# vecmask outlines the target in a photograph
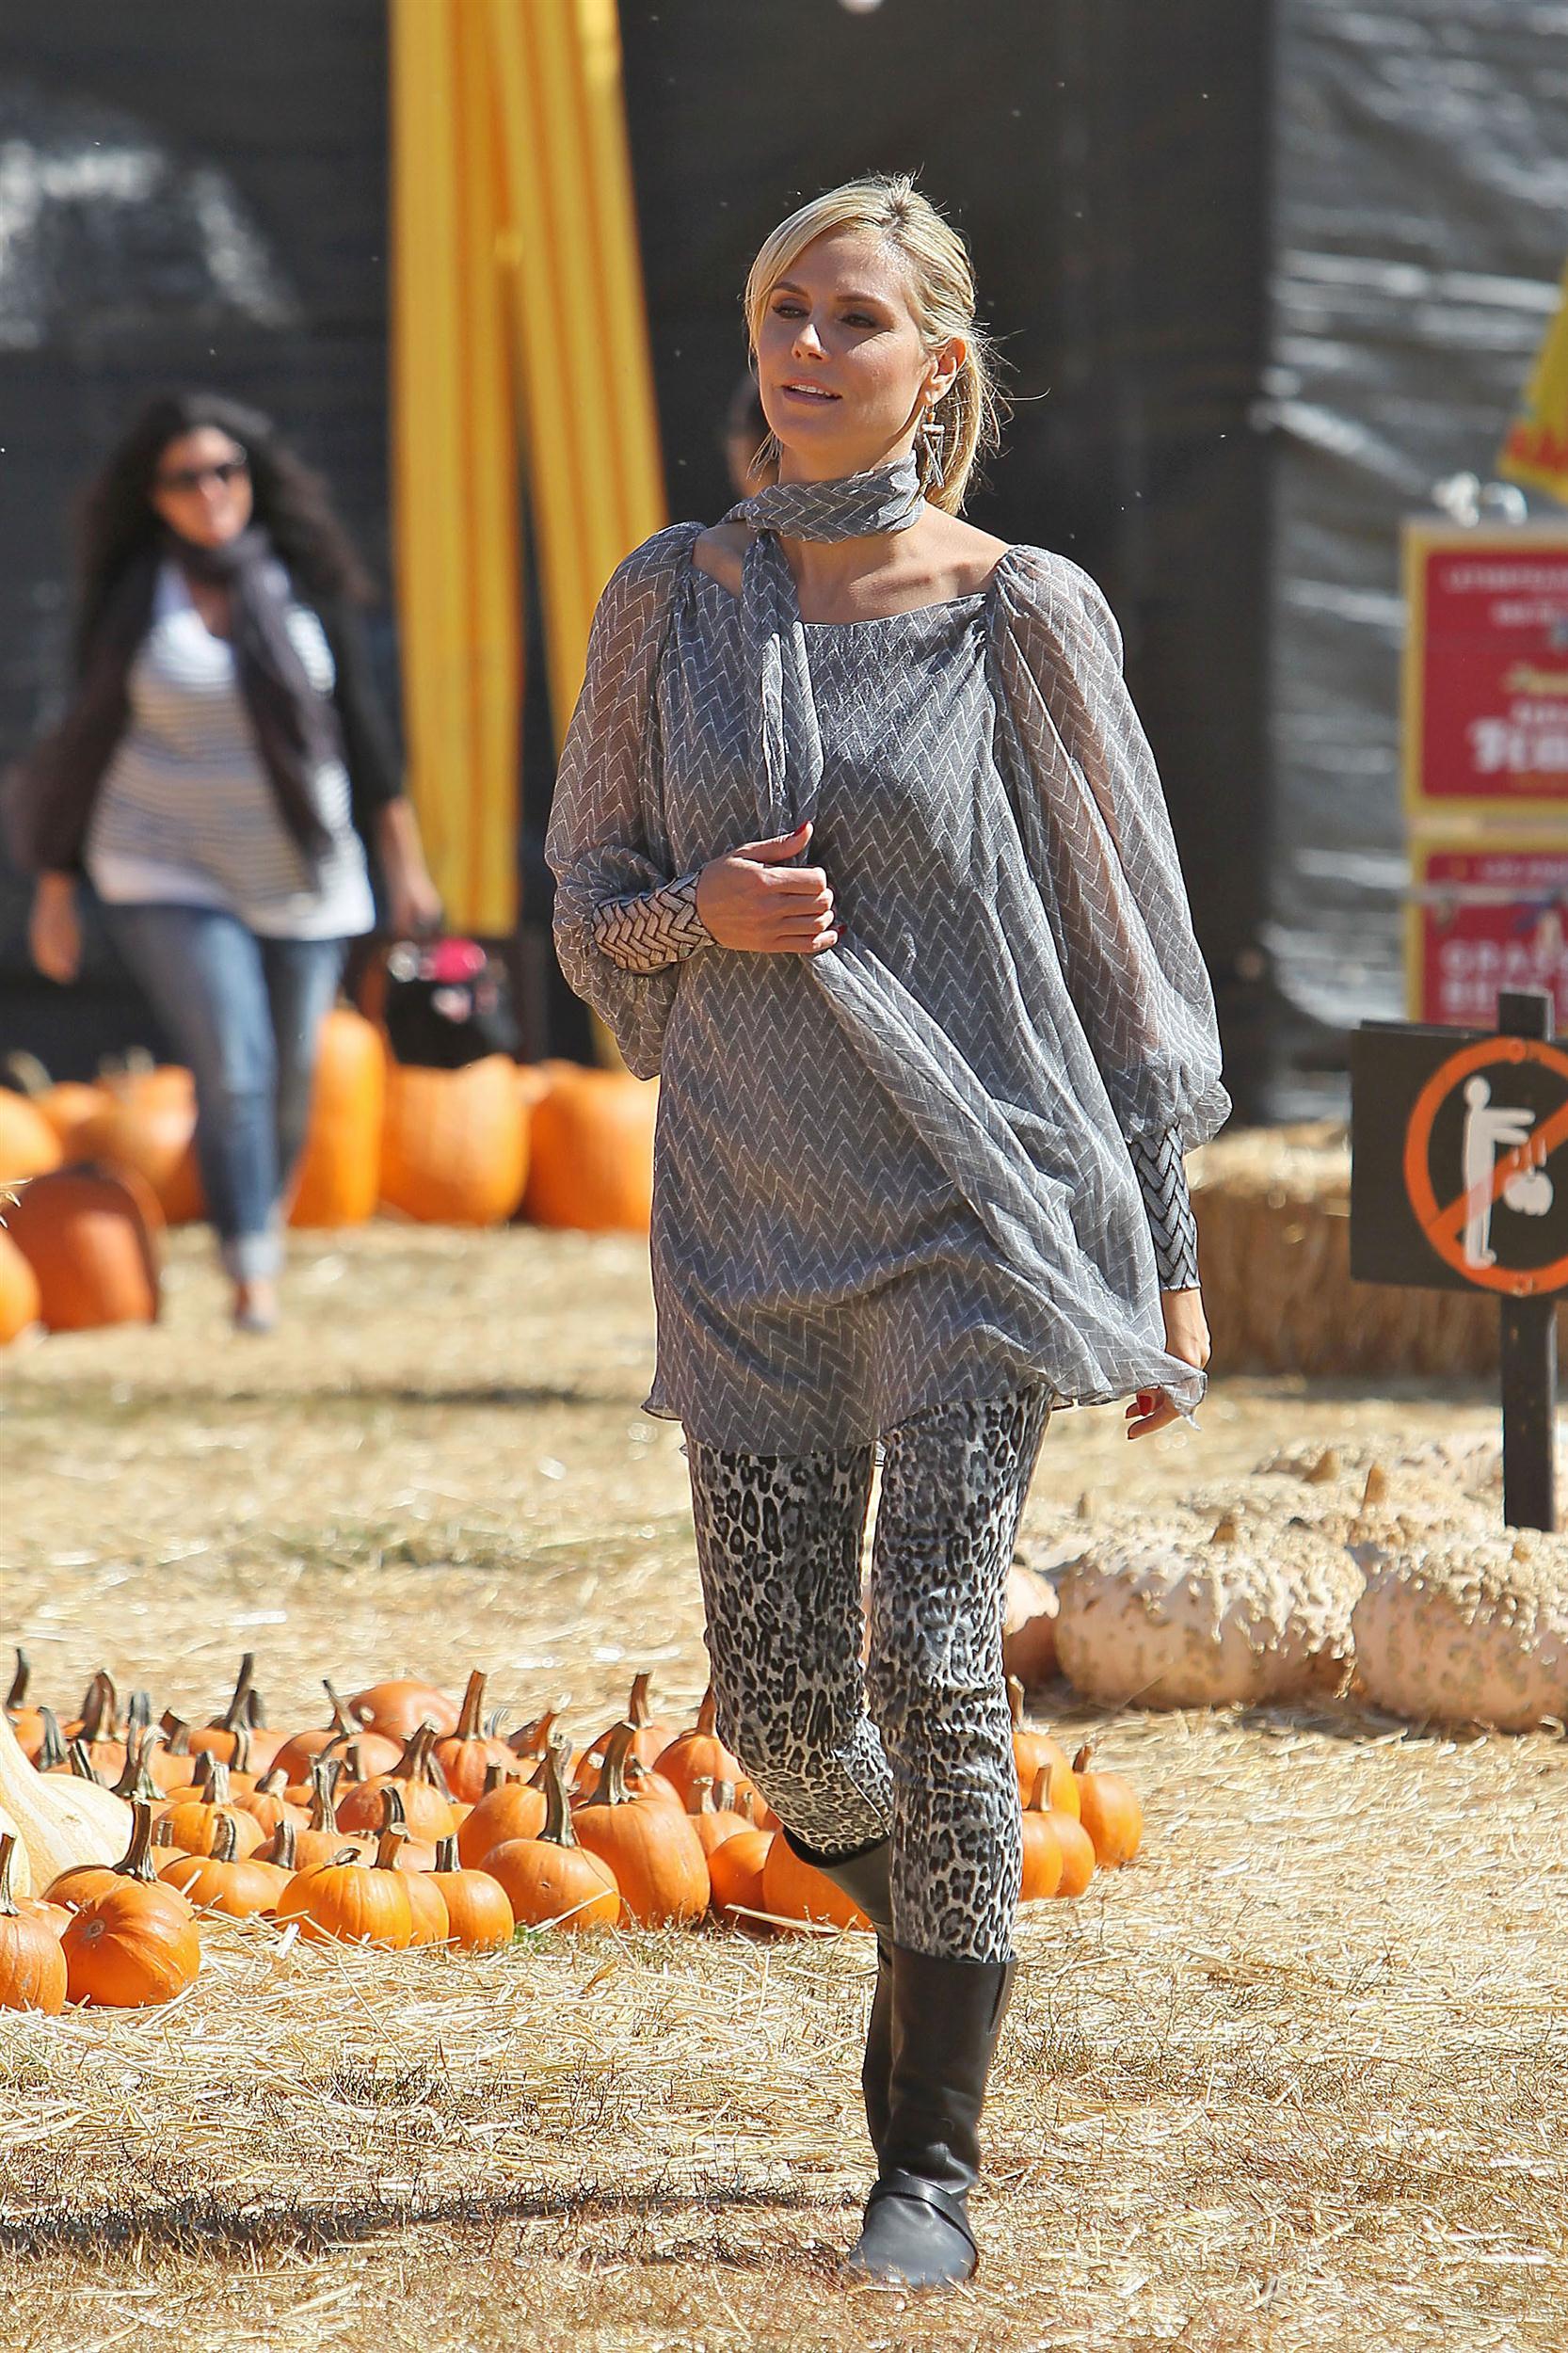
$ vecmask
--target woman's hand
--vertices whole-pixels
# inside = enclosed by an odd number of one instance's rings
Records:
[[[696,890],[696,908],[713,939],[724,947],[755,952],[816,954],[836,945],[840,935],[833,921],[833,896],[824,870],[787,864],[805,848],[812,829],[808,820],[788,835],[747,843],[728,856],[709,862],[701,871]]]
[[[389,929],[398,937],[418,938],[440,929],[443,912],[440,895],[427,869],[413,804],[404,795],[383,806],[378,817],[377,839],[387,902]]]
[[[1201,1289],[1195,1287],[1160,1292],[1168,1353],[1199,1369],[1206,1367],[1210,1356],[1210,1337],[1203,1308]],[[1128,1436],[1133,1439],[1152,1433],[1178,1417],[1178,1410],[1163,1389],[1140,1390],[1127,1408]]]
[[[29,948],[36,966],[44,976],[59,984],[69,984],[76,978],[81,959],[81,928],[76,906],[74,880],[70,874],[55,873],[40,876],[36,886],[29,920]]]

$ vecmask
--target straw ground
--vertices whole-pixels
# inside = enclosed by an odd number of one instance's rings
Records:
[[[1100,1720],[1059,1689],[1041,1709],[1137,1779],[1150,1825],[1144,1857],[1081,1901],[1032,1913],[988,2117],[990,2182],[976,2209],[986,2265],[972,2291],[934,2308],[843,2292],[834,2275],[868,2180],[854,2080],[869,1972],[864,1940],[760,1944],[719,1933],[532,1941],[483,1961],[323,1951],[263,1929],[211,1932],[199,1984],[164,2012],[8,2020],[0,2034],[0,2283],[7,2346],[567,2348],[1065,2347],[1240,2353],[1561,2347],[1568,2294],[1567,1796],[1559,1740],[1431,1734],[1348,1708]],[[297,1253],[287,1327],[271,1339],[232,1340],[198,1241],[179,1237],[163,1327],[49,1341],[0,1368],[6,1624],[29,1649],[40,1695],[70,1703],[98,1664],[186,1711],[212,1712],[248,1646],[274,1721],[316,1721],[323,1673],[345,1687],[408,1667],[453,1686],[476,1663],[518,1718],[567,1691],[579,1735],[606,1721],[643,1666],[664,1713],[690,1707],[704,1673],[679,1432],[640,1417],[651,1333],[646,1270],[636,1244],[513,1232],[482,1240],[383,1225]],[[1496,1424],[1488,1389],[1402,1381],[1389,1393],[1223,1376],[1224,1333],[1204,1426],[1128,1448],[1114,1409],[1053,1421],[1030,1507],[1038,1530],[1089,1489],[1091,1512],[1241,1472],[1280,1441],[1410,1437]]]

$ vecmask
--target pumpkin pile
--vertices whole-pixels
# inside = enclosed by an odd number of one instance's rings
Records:
[[[388,1056],[381,1030],[357,1011],[342,1005],[323,1023],[308,1137],[290,1214],[294,1226],[331,1229],[363,1223],[378,1210],[420,1221],[482,1227],[520,1217],[546,1226],[647,1232],[650,1215],[656,1083],[558,1060],[523,1065],[497,1053],[453,1071],[401,1065]],[[0,1096],[0,1347],[35,1324],[55,1331],[153,1320],[157,1315],[159,1239],[165,1226],[201,1218],[205,1208],[194,1144],[196,1103],[190,1072],[139,1054],[103,1067],[97,1082],[54,1081],[32,1056],[8,1057]]]
[[[203,1919],[264,1920],[310,1941],[491,1951],[530,1931],[575,1932],[602,1925],[692,1926],[710,1918],[758,1935],[870,1926],[839,1888],[793,1853],[760,1794],[718,1735],[711,1690],[689,1726],[654,1716],[647,1675],[634,1678],[626,1711],[574,1760],[554,1709],[505,1735],[485,1705],[486,1675],[475,1670],[460,1702],[415,1677],[380,1682],[344,1700],[328,1682],[327,1722],[284,1733],[267,1726],[248,1653],[226,1708],[207,1725],[194,1725],[138,1691],[124,1704],[107,1673],[95,1674],[77,1711],[64,1718],[29,1699],[29,1665],[23,1651],[0,1719],[0,2007],[58,2011],[65,2002],[127,2007],[170,2002],[197,1978]],[[1024,1901],[1081,1894],[1097,1869],[1130,1862],[1142,1840],[1142,1810],[1130,1785],[1025,1723],[1022,1685],[1013,1678],[1014,1748],[1024,1836]]]

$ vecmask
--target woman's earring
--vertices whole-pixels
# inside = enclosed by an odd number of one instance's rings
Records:
[[[944,481],[945,430],[936,418],[934,406],[921,425],[919,438],[922,488],[942,488]]]

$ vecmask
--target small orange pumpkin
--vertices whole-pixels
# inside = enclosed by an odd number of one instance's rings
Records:
[[[450,1942],[465,1950],[495,1949],[511,1942],[516,1923],[508,1897],[503,1884],[489,1871],[460,1866],[456,1838],[449,1836],[438,1848],[435,1866],[429,1877],[444,1900],[448,1914]]]
[[[1097,1864],[1102,1867],[1118,1867],[1133,1860],[1141,1848],[1144,1825],[1142,1805],[1130,1783],[1123,1775],[1091,1769],[1091,1749],[1085,1744],[1073,1758],[1073,1773],[1079,1794],[1080,1818],[1093,1844]]]
[[[872,1925],[867,1916],[833,1881],[796,1855],[781,1833],[773,1837],[762,1871],[763,1912],[776,1921],[791,1925],[865,1929]]]
[[[0,1834],[0,2009],[36,2009],[48,2014],[58,2014],[64,2007],[67,1990],[67,1969],[55,1919],[68,1917],[53,1906],[16,1897],[12,1886],[16,1836],[9,1831]]]
[[[698,1920],[708,1908],[711,1887],[706,1857],[691,1821],[675,1806],[659,1800],[634,1797],[628,1788],[624,1770],[636,1729],[628,1721],[612,1733],[595,1794],[577,1808],[574,1826],[578,1841],[609,1865],[615,1876],[628,1915],[641,1926],[654,1926]]]
[[[507,1839],[491,1849],[485,1867],[504,1890],[519,1926],[546,1927],[578,1932],[598,1925],[613,1925],[621,1917],[622,1897],[612,1865],[576,1840],[565,1783],[566,1743],[553,1747],[545,1763],[542,1793],[547,1812],[538,1835]]]
[[[772,1924],[762,1916],[767,1911],[763,1889],[766,1861],[776,1833],[750,1827],[724,1840],[709,1856],[712,1908],[715,1915],[730,1925],[755,1932],[765,1931]]]
[[[381,1138],[386,1091],[387,1057],[382,1036],[373,1024],[352,1009],[342,1005],[328,1013],[319,1033],[308,1130],[289,1218],[296,1228],[334,1228],[365,1223],[374,1213],[379,1187]]]

